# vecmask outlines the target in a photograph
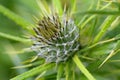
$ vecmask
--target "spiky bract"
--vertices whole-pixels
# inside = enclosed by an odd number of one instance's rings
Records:
[[[59,62],[68,60],[71,56],[73,56],[75,52],[79,49],[80,45],[79,40],[78,42],[79,34],[79,30],[76,25],[75,25],[73,20],[69,18],[65,15],[64,15],[61,17],[60,17],[56,14],[54,14],[54,15],[41,18],[43,19],[39,21],[37,26],[34,30],[36,34],[33,38],[34,44],[32,47],[33,50],[37,52],[39,56],[43,58],[48,62],[54,62],[58,63]]]

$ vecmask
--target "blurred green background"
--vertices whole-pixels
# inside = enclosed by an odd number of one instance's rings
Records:
[[[25,70],[24,69],[20,69],[16,70],[17,69],[13,69],[11,68],[15,66],[16,65],[21,65],[21,62],[31,57],[28,55],[32,55],[29,53],[24,54],[26,55],[21,54],[17,55],[13,53],[17,53],[14,51],[18,51],[21,50],[25,47],[29,47],[28,46],[24,44],[26,43],[20,43],[16,41],[11,40],[1,37],[0,38],[0,80],[8,80],[13,77],[21,73],[25,72]],[[35,0],[0,0],[0,4],[4,6],[14,12],[21,16],[27,20],[31,22],[32,22],[32,15],[36,14],[37,13],[36,8],[37,7],[36,4]],[[26,33],[21,27],[11,20],[9,19],[5,16],[0,13],[0,32],[1,32],[17,36],[22,36]]]
[[[34,53],[29,53],[29,52],[24,54],[20,54],[16,55],[15,53],[16,53],[24,48],[30,47],[28,46],[30,45],[25,45],[25,43],[21,43],[16,41],[11,40],[1,37],[0,38],[0,80],[8,80],[13,77],[17,75],[26,71],[27,69],[23,70],[25,69],[12,69],[12,67],[19,65],[21,65],[21,62],[30,58],[33,54]],[[33,15],[35,15],[40,14],[38,8],[36,1],[37,0],[0,0],[0,4],[4,6],[10,10],[21,16],[25,19],[31,22],[32,24],[33,22]],[[13,21],[7,18],[7,17],[0,13],[0,32],[6,33],[12,35],[17,36],[24,37],[25,33],[26,34],[25,30],[24,30],[18,25]],[[79,9],[82,11],[83,10],[85,10],[85,8],[87,9],[86,5],[87,6],[91,5],[89,0],[82,0],[77,4],[81,4]],[[65,3],[65,1],[69,2],[69,0],[63,0],[63,3]],[[83,4],[84,3],[86,4]],[[84,9],[83,8],[84,6]]]
[[[32,57],[35,53],[29,52],[24,53],[26,54],[15,54],[20,52],[23,48],[29,48],[30,46],[31,45],[26,45],[26,43],[22,43],[15,41],[11,40],[1,37],[0,38],[0,80],[8,80],[13,77],[17,75],[26,71],[27,69],[28,68],[22,69],[13,69],[12,67],[20,65],[22,65],[21,61],[22,62],[23,62],[28,59]],[[39,15],[39,9],[37,5],[36,0],[0,0],[0,4],[19,15],[28,21],[32,23],[33,23],[33,16],[35,15]],[[28,33],[13,21],[7,18],[7,17],[0,13],[0,32],[1,32],[16,36],[25,37],[26,33],[27,35]],[[77,6],[77,11],[80,12],[88,10],[88,9],[92,2],[91,1],[91,0],[77,0],[78,2],[76,6]],[[111,38],[118,34],[120,30],[120,27],[116,27],[113,31],[112,29],[112,34],[110,33],[106,33],[107,37]],[[61,0],[64,2],[62,3],[69,2],[69,0]],[[80,16],[76,18],[82,18],[82,16],[78,15],[76,16]],[[96,3],[99,0],[93,0]],[[114,57],[116,58],[119,56]],[[46,0],[48,1],[50,0]],[[97,4],[93,4],[95,5]],[[94,8],[96,8],[95,6]],[[101,20],[102,22],[102,19]],[[118,67],[119,69],[119,66]]]

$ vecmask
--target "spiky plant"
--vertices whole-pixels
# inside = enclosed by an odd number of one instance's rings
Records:
[[[118,23],[119,15],[118,17],[119,11],[119,9],[118,2],[108,1],[100,1],[94,2],[87,11],[85,11],[77,12],[79,8],[79,5],[77,10],[76,6],[77,2],[76,0],[70,0],[70,3],[69,1],[65,4],[59,0],[52,0],[52,7],[46,3],[47,2],[43,0],[37,2],[39,7],[40,7],[40,17],[35,18],[35,24],[31,24],[2,6],[0,6],[0,12],[2,13],[9,18],[13,20],[27,30],[30,34],[29,39],[24,39],[17,37],[16,37],[2,33],[0,33],[0,36],[8,38],[14,40],[27,43],[30,43],[31,45],[29,49],[35,53],[36,53],[35,57],[32,59],[28,60],[29,64],[27,64],[23,66],[17,66],[21,68],[32,67],[30,70],[11,79],[12,80],[22,80],[27,79],[32,77],[32,80],[43,80],[41,79],[48,80],[98,80],[115,79],[115,80],[119,79],[119,77],[115,77],[115,78],[110,76],[114,71],[109,74],[111,69],[114,69],[115,66],[120,67],[119,65],[115,64],[111,65],[107,64],[104,68],[100,69],[104,63],[108,61],[111,57],[120,51],[120,35],[119,31],[118,34],[113,34],[112,39],[108,34],[115,30],[113,29],[119,28],[116,26],[120,24]],[[109,78],[105,76],[108,74]],[[28,25],[33,27],[27,27]],[[83,64],[82,62],[84,62],[84,66]],[[36,79],[36,75],[38,76]],[[84,74],[85,76],[82,75]]]
[[[68,17],[66,17],[65,13],[64,15],[60,17],[56,14],[51,15],[51,16],[48,15],[43,17],[43,19],[39,21],[36,28],[34,28],[35,33],[36,33],[32,39],[34,42],[34,46],[33,44],[32,49],[36,51],[40,57],[44,58],[46,61],[47,62],[54,62],[58,63],[62,61],[65,62],[70,58],[68,57],[72,57],[77,50],[79,50],[80,44],[78,40],[79,38],[79,29],[77,29],[76,25],[75,25],[73,20]]]

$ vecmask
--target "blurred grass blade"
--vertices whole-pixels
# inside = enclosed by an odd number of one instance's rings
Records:
[[[101,11],[95,10],[97,11],[89,11],[78,13],[82,15],[83,15],[87,14],[85,15],[90,14],[94,15],[92,14],[97,15],[120,15],[120,11]]]
[[[116,45],[115,47],[111,52],[110,54],[109,52],[109,54],[99,67],[99,69],[102,65],[103,67],[103,63],[104,64],[113,56],[120,51],[120,40],[119,40]]]
[[[78,53],[80,54],[82,52],[86,51],[95,47],[99,45],[100,45],[114,41],[116,41],[120,39],[120,34],[118,35],[114,38],[113,38],[103,41],[98,42],[92,45],[80,50]]]
[[[65,80],[76,80],[75,77],[75,67],[76,69],[75,65],[74,65],[72,60],[68,60],[68,63],[67,61],[64,67],[66,68],[64,68],[65,70]]]
[[[37,75],[37,78],[33,80],[56,80],[56,73],[52,71],[48,72],[50,71],[46,71],[42,72],[38,77]]]
[[[87,20],[84,20],[86,21],[82,23],[80,27],[82,30],[84,28],[86,24],[94,18],[95,18],[96,15],[92,15],[94,16],[90,16]],[[80,25],[79,23],[78,25]]]
[[[105,65],[106,60],[107,62],[109,58],[110,59],[115,53],[114,49],[113,51],[112,49],[111,54],[110,52],[106,59],[102,62],[98,68],[102,67],[103,65],[104,63]]]
[[[41,14],[39,15],[44,16],[48,16],[49,12],[50,14],[50,9],[45,0],[37,0],[37,3],[40,9]]]
[[[68,61],[65,66],[65,73],[66,79],[64,80],[71,80],[71,76],[70,73],[71,75],[70,68],[71,70],[70,66],[70,62]]]
[[[87,15],[85,15],[80,21],[77,25],[79,26],[85,21],[87,20],[85,19],[89,16]],[[94,1],[92,0],[92,3],[88,9],[88,11],[92,9],[94,4]],[[83,25],[86,25],[87,22],[86,21]],[[82,26],[81,27],[82,29]]]
[[[61,79],[64,69],[63,64],[61,62],[58,67],[57,78],[57,80],[61,80],[60,77]]]
[[[0,32],[0,36],[6,38],[16,41],[22,42],[27,43],[25,42],[29,43],[31,41],[28,39],[26,39],[15,36],[4,33]]]
[[[52,0],[54,6],[57,12],[61,15],[63,14],[63,8],[62,10],[61,0]]]
[[[90,16],[86,21],[85,19],[90,15],[85,15],[83,19],[82,17],[82,20],[78,23],[78,27],[79,25],[81,29],[85,27],[85,25],[89,22],[98,15],[95,15],[97,14]],[[109,6],[109,4],[110,6],[112,2],[109,2],[109,3],[102,7],[98,13],[100,14],[102,11],[103,10]],[[89,12],[92,12],[90,7],[87,12],[83,12],[79,13],[79,12],[76,14],[80,13],[78,14],[84,14],[82,15],[86,14],[89,14]],[[99,6],[97,6],[97,9],[99,9]],[[98,0],[98,5],[100,3]],[[103,14],[102,13],[102,15],[103,15]],[[83,21],[84,21],[84,22],[83,23]]]
[[[8,9],[1,5],[0,6],[0,13],[1,13],[7,17],[12,20],[23,28],[29,30],[30,28],[31,27],[27,27],[31,25],[32,24],[21,17],[14,13]]]
[[[80,70],[88,79],[89,80],[96,80],[91,74],[85,67],[79,59],[77,55],[76,54],[73,58],[73,60],[76,64]]]
[[[94,43],[98,42],[103,36],[106,32],[109,27],[110,27],[112,23],[112,21],[113,23],[116,18],[116,16],[108,16],[100,27],[101,28],[99,32],[96,36],[93,42]]]
[[[100,65],[98,68],[102,67],[109,59],[117,53],[120,52],[120,49],[119,49],[116,51],[112,50],[111,52],[107,57]],[[119,46],[120,46],[120,45],[119,44]]]
[[[119,58],[118,60],[109,60],[110,64],[112,61],[113,63],[116,62],[120,62]]]
[[[22,65],[18,66],[18,65],[14,67],[11,68],[13,69],[22,68],[26,68],[39,65],[43,63],[43,61],[38,61],[31,63],[27,64],[23,64],[24,62],[21,63],[24,65],[20,66]]]
[[[98,42],[88,47],[90,49],[98,45],[99,45],[107,43],[118,40],[120,38],[113,38],[103,41]]]
[[[120,34],[119,37],[116,39],[118,39],[117,44],[114,50],[117,51],[119,48],[120,50]]]
[[[26,72],[15,77],[9,80],[25,80],[25,79],[33,76],[40,73],[41,72],[42,72],[51,68],[55,66],[55,64],[51,63],[49,64],[45,64],[32,69]]]
[[[35,78],[35,80],[41,80],[41,77],[45,75],[46,73],[46,71],[43,71],[42,73]],[[42,78],[43,80],[45,79],[43,78]]]
[[[11,68],[13,69],[23,68],[27,68],[33,66],[32,64],[28,64],[26,65],[19,66],[13,67]]]
[[[13,55],[8,53],[12,51],[14,54],[16,51],[12,44],[8,41],[6,41],[4,47],[3,45],[5,52],[6,54],[7,52],[7,54],[14,65],[15,66],[19,65],[22,66],[24,65],[20,63],[22,62],[20,61],[22,61],[20,57],[21,56],[19,56],[16,54]],[[28,70],[25,68],[23,69],[18,69],[16,70],[17,74],[20,74]],[[6,44],[7,44],[7,45],[6,46]]]
[[[76,12],[76,0],[70,0],[72,5],[71,14],[71,15]]]

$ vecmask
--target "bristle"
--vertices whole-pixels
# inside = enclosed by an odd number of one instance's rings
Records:
[[[34,45],[33,44],[32,49],[38,53],[38,57],[39,56],[45,59],[47,63],[48,62],[54,62],[58,63],[63,61],[64,62],[72,57],[78,49],[79,49],[80,45],[78,41],[79,37],[79,31],[75,24],[74,25],[74,21],[65,16],[65,14],[61,17],[60,17],[56,14],[54,14],[54,15],[46,17],[47,16],[43,17],[43,19],[38,22],[38,26],[34,29],[35,32],[37,37],[32,36],[35,38]]]

